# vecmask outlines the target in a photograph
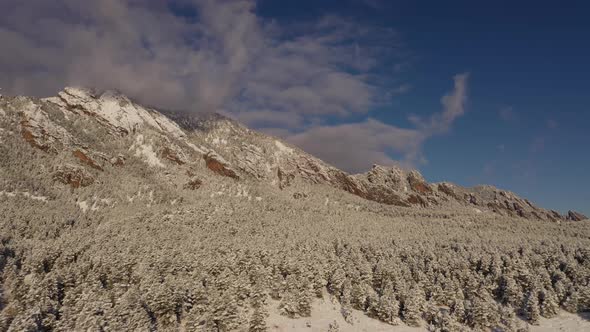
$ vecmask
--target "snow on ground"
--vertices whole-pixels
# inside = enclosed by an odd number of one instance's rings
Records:
[[[312,306],[312,312],[311,317],[304,317],[292,319],[285,316],[280,315],[278,308],[280,301],[271,300],[269,304],[269,316],[267,320],[267,326],[269,331],[274,332],[293,332],[298,331],[321,332],[328,331],[329,326],[335,322],[339,326],[339,332],[428,332],[425,322],[421,327],[412,327],[402,324],[397,326],[393,326],[367,316],[361,311],[353,310],[352,315],[354,324],[352,325],[346,322],[341,313],[341,307],[339,303],[334,303],[329,300],[329,295],[325,295],[323,299],[315,301]],[[551,332],[555,331],[570,332],[575,332],[590,331],[590,313],[579,315],[562,311],[558,317],[550,319],[541,318],[539,326],[528,325],[530,332]]]
[[[42,196],[33,195],[27,192],[22,192],[21,194],[24,196],[34,200],[37,200],[43,202],[47,202],[48,197]]]
[[[570,331],[574,332],[581,331],[590,331],[590,313],[574,314],[568,312],[562,311],[558,317],[550,319],[541,318],[539,326],[530,326],[530,332],[543,332],[564,331],[568,332]]]
[[[311,317],[305,317],[293,319],[280,315],[278,308],[280,302],[276,301],[270,301],[269,316],[267,320],[268,331],[275,332],[307,331],[314,332],[323,332],[328,331],[330,325],[335,323],[339,326],[338,332],[399,332],[426,331],[425,328],[410,327],[405,325],[393,326],[367,316],[362,311],[353,310],[352,314],[353,325],[346,322],[341,313],[341,306],[337,303],[332,303],[325,295],[324,299],[317,300],[313,303]]]
[[[15,197],[20,194],[21,195],[31,199],[43,202],[47,202],[48,198],[44,196],[39,196],[31,194],[28,192],[10,192],[0,191],[0,196],[2,196],[4,195],[8,197]]]

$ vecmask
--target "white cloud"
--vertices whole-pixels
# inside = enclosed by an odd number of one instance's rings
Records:
[[[173,1],[145,2],[130,0],[100,0],[85,2],[74,0],[45,1],[39,0],[22,1],[7,0],[0,3],[0,44],[7,45],[0,56],[0,69],[4,74],[0,79],[0,85],[10,92],[40,95],[51,95],[66,85],[82,85],[105,89],[118,89],[144,102],[167,108],[194,108],[214,110],[232,96],[242,73],[252,57],[264,42],[257,16],[253,14],[254,3],[250,1],[213,1],[207,0],[181,1],[197,8],[200,14],[198,22],[191,22],[172,13],[167,6]]]
[[[467,98],[467,82],[468,74],[459,74],[454,77],[454,89],[443,97],[441,101],[443,108],[442,112],[436,113],[425,121],[415,118],[416,128],[410,129],[396,127],[370,118],[366,122],[344,124],[329,126],[315,126],[303,132],[287,136],[288,141],[321,158],[348,171],[355,172],[361,172],[369,169],[373,163],[385,165],[400,164],[411,167],[424,162],[422,151],[423,143],[433,136],[442,134],[449,130],[456,119],[465,113],[465,105]],[[395,161],[390,158],[389,153],[403,156],[403,160]]]
[[[441,103],[443,107],[443,111],[440,113],[436,113],[426,120],[414,116],[409,119],[428,136],[430,136],[443,133],[449,130],[456,119],[465,113],[465,105],[467,101],[467,84],[469,76],[469,73],[462,73],[454,76],[454,89],[449,93],[445,95],[441,98]]]
[[[373,119],[359,123],[354,123],[329,126],[318,126],[301,133],[286,137],[288,141],[332,164],[351,172],[360,172],[365,170],[375,163],[383,165],[389,165],[398,163],[388,156],[387,152],[393,152],[402,153],[409,156],[419,150],[423,140],[422,134],[418,130],[398,128]]]
[[[255,14],[256,1],[252,0],[172,0],[153,2],[130,0],[98,0],[82,3],[76,0],[30,1],[7,0],[0,3],[0,44],[7,45],[0,54],[0,86],[8,93],[41,95],[52,95],[66,85],[81,85],[104,89],[117,89],[146,103],[165,108],[217,111],[222,109],[231,113],[273,111],[297,113],[296,118],[328,114],[345,117],[351,114],[366,112],[381,93],[365,74],[377,63],[375,52],[395,46],[394,31],[362,26],[335,16],[326,16],[316,21],[284,26],[262,19]],[[170,8],[172,4],[193,9],[199,16],[193,19],[176,15]]]
[[[0,44],[5,46],[0,53],[0,86],[6,94],[53,95],[66,85],[80,85],[104,89],[116,89],[147,104],[162,108],[222,112],[250,125],[281,136],[324,159],[348,170],[362,170],[374,162],[386,164],[393,163],[388,153],[402,154],[407,163],[417,163],[421,158],[421,146],[428,137],[448,131],[454,120],[465,112],[467,74],[456,75],[454,91],[442,98],[443,111],[425,120],[414,118],[415,128],[404,129],[366,118],[370,109],[409,89],[408,83],[395,81],[392,76],[406,61],[397,33],[392,29],[363,25],[335,16],[326,16],[316,20],[285,25],[257,17],[255,0],[167,0],[163,1],[109,0],[81,1],[75,0],[3,0],[0,4]],[[170,6],[191,9],[198,17],[183,17]],[[364,118],[363,122],[326,126],[327,117],[338,123]],[[392,67],[388,73],[379,61],[385,57]]]

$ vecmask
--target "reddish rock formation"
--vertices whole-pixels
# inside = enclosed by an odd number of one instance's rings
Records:
[[[34,131],[37,131],[35,127],[31,126],[29,121],[25,118],[26,119],[21,120],[21,135],[32,147],[37,148],[41,150],[46,152],[50,152],[51,148],[50,144],[42,143],[39,135],[35,134]]]
[[[411,189],[414,191],[424,195],[427,195],[432,194],[433,191],[429,184],[425,181],[419,173],[415,171],[413,171],[408,174],[408,178],[407,179]]]
[[[332,182],[335,186],[348,192],[361,197],[366,198],[368,197],[366,190],[362,186],[361,184],[356,181],[349,175],[343,172],[337,171],[332,174],[333,179]]]
[[[83,163],[88,165],[98,170],[103,171],[103,168],[96,162],[91,158],[84,152],[78,149],[73,152],[73,155]]]
[[[239,179],[239,176],[223,158],[217,154],[213,152],[209,152],[203,156],[207,167],[214,172],[220,175],[230,177],[235,179]]]

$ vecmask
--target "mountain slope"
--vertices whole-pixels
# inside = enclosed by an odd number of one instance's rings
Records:
[[[368,173],[350,175],[278,139],[251,130],[234,121],[216,114],[160,112],[137,104],[121,94],[109,91],[99,94],[87,89],[66,88],[55,97],[39,100],[25,97],[3,98],[1,104],[4,131],[9,130],[17,131],[30,146],[41,150],[56,159],[69,161],[44,176],[75,187],[88,186],[124,166],[127,160],[141,161],[154,170],[166,174],[167,182],[176,185],[207,182],[209,177],[202,173],[204,166],[220,175],[247,182],[255,181],[284,189],[296,181],[330,186],[369,200],[394,206],[434,209],[441,208],[468,207],[479,213],[494,213],[531,219],[558,221],[569,219],[580,220],[585,217],[573,212],[565,217],[554,211],[545,210],[512,193],[489,186],[465,188],[449,183],[428,184],[418,171],[375,165]],[[195,172],[202,174],[200,179]]]

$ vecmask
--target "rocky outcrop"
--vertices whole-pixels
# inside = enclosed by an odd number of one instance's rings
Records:
[[[421,196],[419,195],[413,194],[408,197],[408,202],[415,205],[419,205],[423,207],[427,207],[429,205],[427,201]]]
[[[86,187],[94,183],[94,179],[91,174],[87,172],[84,168],[76,166],[70,165],[63,165],[56,168],[53,173],[53,179],[63,184],[69,185],[74,188]]]
[[[570,221],[580,221],[588,219],[586,216],[578,212],[573,211],[569,210],[567,214],[566,219]]]
[[[43,151],[55,154],[59,151],[59,145],[67,144],[71,141],[71,137],[67,130],[51,121],[47,113],[41,109],[40,105],[38,105],[29,100],[21,98],[17,98],[15,105],[20,115],[20,131],[22,136],[30,145]]]
[[[439,191],[452,198],[456,200],[460,200],[460,198],[456,191],[455,187],[454,185],[449,183],[443,182],[444,183],[439,183],[437,186],[438,191]]]
[[[366,181],[372,184],[377,185],[381,185],[395,190],[404,191],[404,172],[401,168],[395,167],[387,167],[379,165],[373,165],[372,169],[365,174]]]
[[[73,156],[80,160],[81,162],[94,168],[98,170],[102,171],[104,170],[102,166],[98,164],[95,160],[88,156],[88,153],[79,149],[77,149],[73,151]]]
[[[278,184],[280,189],[284,189],[289,186],[290,186],[295,177],[295,174],[284,171],[281,167],[278,167],[277,172]]]
[[[206,163],[207,168],[220,175],[236,179],[240,179],[237,173],[226,160],[215,152],[210,151],[206,154],[203,157]]]
[[[185,158],[183,157],[181,152],[180,152],[176,149],[169,147],[164,147],[161,152],[161,158],[168,160],[177,164],[178,165],[182,165],[186,164]]]
[[[110,162],[112,166],[121,167],[125,165],[126,158],[122,155],[120,154],[115,157],[112,158],[108,161]]]
[[[94,119],[102,125],[106,127],[112,132],[121,135],[127,135],[136,132],[146,125],[174,137],[184,137],[185,134],[179,126],[162,114],[154,110],[145,108],[135,103],[125,96],[113,91],[107,91],[99,95],[94,91],[86,89],[67,87],[55,97],[45,99],[45,100],[58,106],[62,109],[80,115],[84,115]]]
[[[414,170],[408,173],[407,180],[411,189],[419,194],[428,195],[432,194],[433,191],[429,184],[426,182],[420,173]]]

